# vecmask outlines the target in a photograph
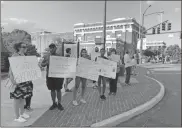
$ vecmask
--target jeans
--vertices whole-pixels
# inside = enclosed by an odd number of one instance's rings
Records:
[[[116,93],[117,91],[117,84],[119,73],[116,73],[116,78],[114,79],[110,79],[110,93]]]
[[[126,74],[125,83],[128,84],[129,84],[130,80],[131,72],[131,67],[127,67],[126,70]]]

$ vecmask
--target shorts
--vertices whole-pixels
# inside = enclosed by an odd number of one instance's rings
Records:
[[[61,90],[62,89],[63,81],[64,83],[64,78],[58,78],[46,77],[47,88],[50,90]]]

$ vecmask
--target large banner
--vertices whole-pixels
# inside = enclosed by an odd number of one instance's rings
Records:
[[[114,79],[116,78],[117,62],[112,61],[101,58],[98,58],[97,60],[98,66],[100,70],[100,73],[99,74],[105,77],[111,78]]]
[[[50,56],[49,72],[48,76],[50,77],[61,78],[71,78],[75,76],[76,70],[76,66],[77,60],[76,58],[66,57],[54,56]]]
[[[99,69],[97,63],[95,61],[89,60],[81,57],[78,59],[78,63],[76,72],[76,76],[82,77],[88,79],[92,80],[97,81],[99,76]]]
[[[9,60],[11,69],[13,73],[14,78],[16,82],[17,83],[21,83],[23,82],[37,80],[35,79],[41,78],[41,71],[39,66],[38,65],[38,61],[36,56],[20,56],[16,57],[10,57]]]
[[[67,48],[71,48],[71,57],[77,58],[77,44],[64,44],[64,55],[66,55],[66,50]]]

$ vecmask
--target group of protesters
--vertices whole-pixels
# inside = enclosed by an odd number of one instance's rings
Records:
[[[30,116],[24,112],[26,111],[24,110],[32,110],[30,104],[31,106],[31,99],[33,95],[33,83],[30,81],[17,84],[15,81],[11,68],[10,67],[9,73],[9,77],[11,81],[14,86],[10,93],[10,98],[15,100],[14,101],[15,119],[14,121],[19,122],[25,122]],[[49,47],[49,51],[50,53],[43,56],[43,60],[40,65],[42,65],[39,67],[47,67],[46,78],[46,82],[47,88],[51,91],[52,105],[49,109],[50,110],[59,109],[60,111],[64,110],[64,108],[61,102],[62,95],[61,90],[64,83],[64,88],[66,92],[72,92],[69,88],[68,90],[68,84],[74,79],[72,78],[58,78],[50,77],[48,76],[49,72],[49,66],[50,56],[61,56],[56,53],[57,48],[55,44],[50,44]],[[95,81],[93,82],[94,86],[93,88],[98,89],[100,99],[102,100],[106,100],[106,98],[105,93],[107,80],[109,80],[109,95],[116,95],[117,91],[117,85],[120,68],[122,61],[120,60],[117,64],[116,78],[114,79],[109,78],[109,79],[105,77],[100,75],[97,82]],[[85,104],[87,102],[84,98],[85,90],[86,92],[87,79],[82,77],[76,76],[75,79],[75,85],[73,89],[73,98],[72,104],[75,106],[79,105],[79,103],[76,98],[79,87],[81,81],[82,85],[82,89],[80,102]],[[136,69],[136,65],[135,54],[131,60],[131,58],[127,50],[124,56],[124,62],[126,74],[125,84],[126,86],[130,86],[130,79],[132,68]],[[16,51],[12,56],[25,56],[26,54],[27,48],[25,43],[21,42],[15,44],[14,47]],[[111,56],[116,53],[116,49],[111,49],[111,55],[107,57],[105,55],[105,49],[101,47],[100,51],[100,55],[94,59],[96,62],[98,58],[102,58],[107,60],[111,60]],[[82,48],[80,53],[80,57],[85,58],[91,60],[91,58],[88,54],[86,49]],[[67,47],[66,52],[66,57],[70,57],[71,53],[71,49]],[[99,53],[99,49],[97,47],[94,51]],[[101,80],[103,85],[101,89]],[[25,100],[26,104],[23,104]],[[56,99],[57,97],[57,101],[56,103]]]

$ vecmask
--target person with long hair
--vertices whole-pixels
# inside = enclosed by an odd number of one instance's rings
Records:
[[[9,73],[9,77],[13,85],[10,93],[10,99],[14,99],[14,109],[15,117],[14,121],[19,122],[26,122],[29,117],[30,117],[29,115],[25,113],[24,107],[24,103],[26,98],[30,98],[32,95],[32,93],[33,89],[31,84],[33,83],[29,81],[28,82],[18,83],[16,83],[15,79],[12,72],[11,68],[10,66]],[[12,55],[12,57],[21,56],[25,56],[26,50],[27,52],[27,47],[25,43],[21,42],[14,44],[14,48],[16,52]]]
[[[53,43],[49,45],[50,53],[50,54],[45,55],[43,58],[43,60],[41,64],[42,67],[47,67],[46,81],[47,87],[51,92],[51,96],[53,104],[52,105],[49,109],[49,110],[53,110],[57,108],[61,111],[65,109],[64,108],[61,103],[62,94],[61,91],[64,80],[64,78],[58,78],[50,77],[48,76],[49,72],[50,56],[59,56],[56,52],[57,48],[55,44],[54,45]],[[56,95],[57,97],[58,102],[56,104]]]
[[[73,105],[75,106],[79,105],[76,99],[77,93],[80,85],[80,81],[82,84],[82,89],[80,102],[85,104],[86,102],[84,98],[84,96],[86,88],[86,83],[87,79],[85,78],[80,77],[76,76],[75,81],[75,86],[73,92]],[[88,57],[87,50],[86,49],[82,49],[80,55],[82,57],[87,59],[91,59]]]
[[[110,87],[109,88],[110,90],[109,95],[116,95],[117,89],[117,85],[118,79],[120,68],[121,62],[122,64],[121,59],[118,63],[117,61],[117,65],[116,78],[114,79],[110,78],[110,82],[109,83]],[[112,48],[114,49],[111,49],[111,55],[108,57],[111,61],[112,59],[111,60],[112,55],[116,55],[116,49]]]

